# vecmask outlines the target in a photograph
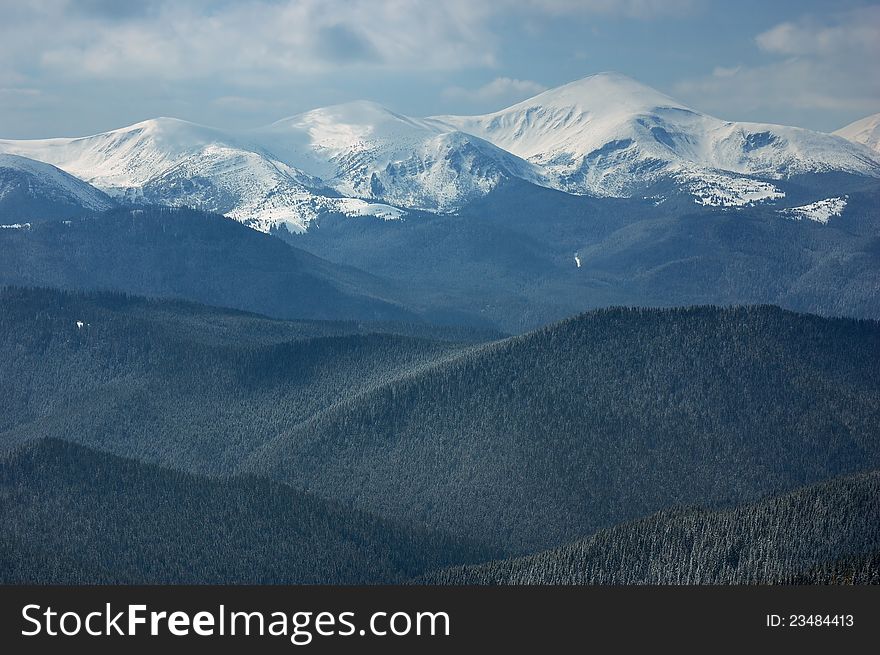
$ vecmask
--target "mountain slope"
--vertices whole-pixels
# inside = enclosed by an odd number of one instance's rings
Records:
[[[533,166],[483,140],[448,128],[437,123],[398,114],[374,103],[362,101],[314,110],[282,120],[256,131],[257,137],[285,160],[320,177],[338,192],[346,196],[374,199],[407,207],[445,211],[457,208],[469,200],[486,194],[504,180],[516,177],[538,182],[542,176]]]
[[[147,202],[228,214],[264,231],[275,225],[291,225],[291,229],[301,229],[304,222],[330,200],[323,197],[321,182],[274,159],[265,153],[255,151],[248,141],[235,134],[177,119],[161,117],[88,137],[16,141],[0,141],[0,151],[22,154],[53,164],[115,196],[130,202]]]
[[[228,479],[197,477],[109,455],[61,441],[41,441],[0,457],[0,519],[4,526],[0,540],[0,582],[7,584],[340,584],[393,583],[437,566],[484,560],[492,551],[427,530],[410,530],[265,480],[245,477]]]
[[[843,473],[880,466],[880,381],[875,364],[880,354],[880,328],[877,323],[825,319],[762,308],[597,311],[523,336],[490,345],[344,402],[281,434],[253,456],[250,469],[396,519],[425,524],[497,543],[516,553],[558,545],[605,527],[674,505],[739,503]]]
[[[0,154],[0,223],[9,224],[18,221],[65,218],[89,210],[104,210],[113,206],[113,201],[101,191],[51,165],[16,155]]]
[[[159,118],[84,138],[23,141],[0,140],[0,151],[20,154],[53,164],[126,201],[189,207],[228,215],[265,232],[279,225],[300,232],[317,216],[327,212],[397,218],[404,212],[385,203],[439,210],[455,209],[471,198],[485,194],[502,181],[517,176],[536,181],[542,177],[530,164],[484,141],[429,122],[402,116],[372,103],[361,102],[311,111],[254,131],[230,132],[169,118]]]
[[[713,508],[745,503],[834,476],[880,467],[880,382],[875,363],[880,355],[880,328],[877,323],[793,314],[772,308],[598,311],[521,337],[481,344],[383,334],[355,324],[284,323],[237,312],[106,294],[78,294],[10,289],[0,296],[0,447],[5,451],[38,438],[62,438],[120,455],[200,474],[255,473],[404,525],[425,526],[519,554],[562,545],[596,531],[670,507],[698,504]]]
[[[507,183],[482,200],[473,201],[456,215],[432,216],[392,223],[371,220],[351,221],[341,217],[321,217],[307,233],[289,236],[289,242],[323,258],[351,265],[419,291],[409,304],[450,313],[454,310],[483,317],[508,333],[523,332],[588,309],[612,306],[669,306],[699,304],[774,304],[798,311],[880,319],[880,258],[878,252],[880,187],[839,195],[841,183],[829,178],[818,202],[814,186],[798,191],[789,184],[789,207],[758,206],[728,209],[696,206],[691,198],[669,199],[657,205],[653,200],[579,197],[522,183]]]
[[[481,137],[544,168],[554,186],[570,192],[609,196],[633,196],[667,179],[688,190],[700,203],[729,206],[782,197],[784,193],[773,181],[799,174],[835,171],[880,177],[880,162],[872,152],[832,136],[792,127],[724,121],[695,111],[645,85],[617,73],[600,73],[542,93],[509,108],[482,116],[440,116],[435,120]]]
[[[265,234],[258,233],[221,216],[187,210],[149,209],[119,210],[66,222],[35,225],[27,230],[0,230],[0,284],[7,284],[86,289],[115,289],[139,294],[177,297],[289,318],[378,320],[415,319],[414,315],[393,300],[393,286],[351,267],[332,264]]]
[[[863,145],[879,153],[880,153],[880,113],[863,118],[854,122],[832,133],[855,143]]]
[[[530,556],[436,572],[420,579],[419,583],[467,585],[504,584],[761,584],[795,581],[805,585],[829,578],[824,569],[845,569],[836,563],[845,557],[851,561],[869,557],[880,551],[880,472],[875,472],[833,480],[738,508],[716,511],[694,509],[666,510],[648,518],[610,528],[575,543]],[[855,566],[855,584],[877,582],[880,569],[861,572]]]
[[[366,324],[357,322],[279,321],[231,310],[211,308],[178,301],[152,300],[108,293],[70,293],[46,290],[4,289],[0,297],[0,448],[43,437],[73,440],[121,455],[192,471],[220,474],[235,473],[253,450],[282,431],[339,402],[469,348],[487,335],[419,326]]]

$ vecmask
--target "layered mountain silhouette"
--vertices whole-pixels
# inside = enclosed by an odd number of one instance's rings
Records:
[[[877,358],[880,339],[877,323],[794,314],[770,307],[728,309],[610,310],[591,313],[520,337],[501,339],[458,333],[395,334],[356,324],[281,322],[235,312],[107,294],[89,295],[12,289],[4,293],[0,317],[3,419],[0,441],[9,450],[38,439],[63,439],[122,456],[196,474],[261,476],[403,525],[424,527],[515,555],[558,546],[611,526],[674,507],[699,505],[716,508],[750,502],[832,477],[880,467]]]
[[[877,583],[880,558],[877,499],[880,464],[880,170],[876,115],[829,134],[794,127],[720,120],[617,73],[601,72],[483,116],[409,117],[367,100],[316,109],[250,130],[225,130],[162,117],[86,137],[0,141],[0,515],[0,581],[7,583],[676,584]]]

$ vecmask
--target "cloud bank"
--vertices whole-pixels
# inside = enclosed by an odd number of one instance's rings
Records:
[[[880,60],[880,6],[869,6],[823,17],[807,16],[781,23],[755,36],[754,46],[769,57],[769,61],[760,65],[716,67],[710,76],[682,81],[676,85],[675,92],[682,98],[703,109],[715,112],[725,117],[737,118],[736,113],[755,113],[798,108],[805,113],[813,112],[846,111],[867,114],[880,110],[880,76],[877,65]],[[829,130],[840,126],[831,124],[825,127]]]

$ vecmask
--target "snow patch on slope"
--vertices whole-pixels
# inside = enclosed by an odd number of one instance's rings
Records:
[[[694,197],[694,202],[703,206],[724,207],[740,207],[783,198],[786,194],[771,183],[750,178],[733,176],[728,174],[703,171],[699,172],[678,174],[676,178]]]
[[[847,204],[847,197],[835,197],[825,199],[802,206],[780,210],[780,213],[786,217],[793,220],[812,220],[823,224],[827,224],[831,218],[841,216]]]
[[[340,198],[338,201],[338,211],[349,216],[373,216],[387,220],[398,220],[406,216],[406,212],[399,208],[388,205],[377,203],[370,203],[359,199],[351,198]]]

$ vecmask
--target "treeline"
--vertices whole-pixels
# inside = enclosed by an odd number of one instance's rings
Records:
[[[291,243],[332,261],[348,264],[417,289],[431,306],[443,304],[487,318],[508,332],[523,332],[588,309],[613,306],[687,306],[699,304],[774,304],[799,311],[880,319],[880,253],[878,249],[880,195],[876,181],[829,180],[824,198],[849,194],[846,212],[825,225],[808,220],[789,220],[772,205],[735,208],[703,208],[665,183],[645,194],[652,198],[596,198],[573,196],[519,182],[508,183],[462,209],[458,216],[414,216],[406,222],[325,217],[304,234],[284,235]],[[782,181],[789,203],[802,204],[816,200],[815,177],[799,189],[797,180]]]
[[[205,478],[124,459],[65,442],[49,440],[30,444],[0,458],[0,523],[0,583],[35,584],[344,584],[394,583],[443,565],[482,561],[498,552],[441,533],[396,525],[266,480],[251,477]]]
[[[880,584],[880,471],[825,482],[740,508],[713,512],[697,509],[662,512],[641,520],[610,528],[570,545],[526,557],[438,571],[417,580],[427,584],[476,585],[514,584],[518,585],[699,584]]]

